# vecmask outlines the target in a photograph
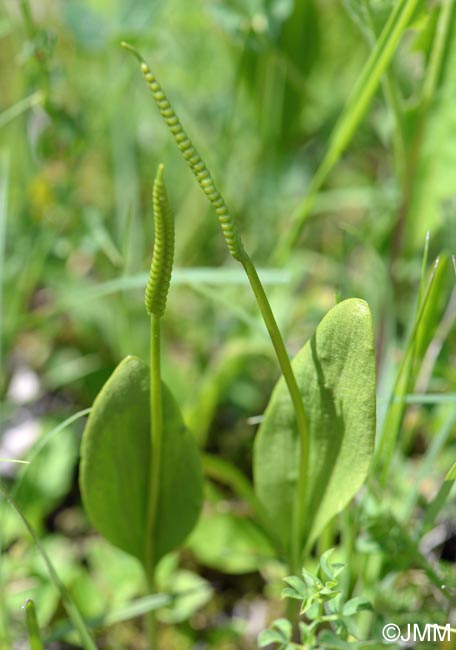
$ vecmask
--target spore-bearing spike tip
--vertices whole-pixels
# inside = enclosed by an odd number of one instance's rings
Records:
[[[135,47],[123,40],[120,44],[122,48],[126,49],[128,51],[135,56],[140,63],[145,63],[144,59],[143,58]]]
[[[145,303],[147,314],[160,317],[164,314],[171,278],[174,253],[174,225],[173,216],[168,202],[164,179],[164,164],[159,164],[153,186],[153,201],[155,225],[155,237],[153,254],[149,277],[145,294]]]
[[[138,59],[141,65],[141,70],[152,93],[154,100],[177,144],[184,158],[202,189],[215,209],[230,253],[236,260],[241,261],[246,259],[246,255],[236,224],[215,184],[213,179],[203,160],[185,131],[180,121],[161,86],[145,61],[135,48],[123,42],[122,46],[131,51]],[[223,216],[223,220],[219,217]]]

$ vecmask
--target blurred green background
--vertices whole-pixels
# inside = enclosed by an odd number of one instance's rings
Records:
[[[0,12],[0,370],[1,424],[0,457],[20,457],[38,437],[89,405],[115,366],[128,353],[147,358],[148,322],[142,300],[153,245],[152,182],[158,163],[164,162],[167,186],[176,221],[175,270],[164,325],[164,374],[203,448],[232,461],[249,475],[255,416],[261,415],[278,374],[268,337],[241,270],[229,257],[214,214],[181,158],[132,59],[119,47],[122,39],[136,44],[159,78],[189,134],[201,152],[238,221],[246,247],[259,269],[291,355],[299,349],[335,299],[358,295],[370,302],[376,329],[379,370],[380,419],[416,304],[426,232],[430,231],[430,259],[456,251],[456,49],[454,12],[450,12],[439,54],[435,47],[443,4],[419,1],[386,74],[341,158],[322,185],[296,243],[277,251],[284,241],[373,45],[395,3],[387,0],[329,2],[324,0],[38,0],[4,0]],[[85,615],[94,616],[141,592],[141,579],[135,564],[90,534],[79,503],[76,482],[80,419],[44,447],[21,489],[20,504],[51,550]],[[60,618],[58,599],[16,518],[5,516],[4,544],[10,551],[4,559],[3,637],[21,633],[20,602],[33,589],[43,626]],[[417,393],[455,393],[456,365],[454,277],[448,257],[430,317],[428,344],[437,345],[414,385]],[[218,601],[209,595],[204,613],[174,639],[170,647],[186,648],[198,626],[208,630],[207,642],[218,648],[240,647],[235,625],[227,624],[233,603],[262,592],[255,566],[241,564],[245,578],[219,579],[227,594]],[[403,425],[411,471],[434,433],[454,412],[454,402],[414,407]],[[194,563],[215,567],[201,549],[188,557],[182,583],[214,578]],[[141,647],[133,625],[111,638],[112,647]],[[436,476],[450,465],[456,447],[450,438]],[[1,466],[12,481],[13,466]]]

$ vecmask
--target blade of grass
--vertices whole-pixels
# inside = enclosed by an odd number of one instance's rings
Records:
[[[0,113],[0,128],[4,127],[17,117],[33,107],[42,104],[44,99],[44,94],[40,91],[38,91],[20,100],[15,104],[6,109]]]
[[[410,496],[406,501],[404,508],[403,520],[407,520],[416,506],[419,498],[419,487],[422,483],[429,475],[434,465],[438,455],[447,441],[453,430],[454,425],[456,421],[456,411],[455,409],[434,438],[433,438],[424,458],[421,462],[419,470],[414,480],[415,488],[411,491]],[[449,480],[448,475],[446,480]]]
[[[434,98],[440,75],[442,70],[447,41],[450,36],[453,10],[455,5],[454,0],[442,0],[434,41],[432,47],[428,65],[426,70],[426,74],[422,89],[421,100],[421,111],[426,114]]]
[[[394,127],[392,140],[394,160],[397,175],[403,184],[405,180],[406,170],[406,144],[405,127],[402,100],[398,86],[392,70],[386,70],[382,83],[383,91],[386,103],[394,117]],[[375,27],[375,23],[373,14],[369,0],[364,0],[365,15],[367,24],[370,31],[370,43],[372,48],[375,47],[375,42],[378,37]]]
[[[205,590],[206,586],[198,587],[175,593],[161,593],[145,596],[111,611],[106,614],[86,621],[86,624],[90,629],[105,628],[137,618],[141,617],[150,612],[157,611],[174,603],[180,598],[184,598]],[[61,640],[75,629],[71,620],[65,620],[56,625],[55,627],[45,638],[46,643],[49,643]]]
[[[407,153],[406,172],[403,187],[403,195],[399,209],[392,242],[392,254],[390,263],[392,268],[400,255],[409,214],[418,177],[417,172],[430,108],[437,95],[437,88],[443,67],[445,54],[448,49],[447,44],[451,34],[452,15],[454,4],[453,0],[443,0],[440,5],[439,15],[426,69],[417,114],[416,123]]]
[[[456,319],[456,288],[452,293],[446,309],[440,323],[437,328],[435,335],[428,348],[424,357],[419,375],[416,382],[415,390],[418,392],[425,392],[428,385],[431,379],[434,368],[443,346],[454,326]]]
[[[420,281],[418,297],[418,305],[417,309],[419,310],[422,304],[425,289],[426,285],[426,277],[428,266],[429,255],[430,237],[430,231],[428,230],[426,234],[421,269]]]
[[[4,320],[3,307],[3,281],[5,269],[5,257],[6,235],[7,211],[9,175],[9,160],[5,154],[0,157],[0,369],[3,365],[2,360],[2,347],[3,331],[2,324]],[[0,374],[0,393],[2,387],[3,379]]]
[[[230,311],[237,316],[238,319],[246,325],[254,332],[258,326],[258,321],[243,307],[221,291],[214,288],[208,285],[198,284],[194,284],[191,288],[197,293],[213,302],[221,304],[226,310]],[[261,331],[267,339],[267,333],[264,328]]]
[[[90,413],[91,408],[87,408],[75,413],[41,436],[31,449],[25,462],[29,465],[33,463],[33,461],[48,442],[56,435],[74,422],[84,417]],[[28,470],[26,466],[16,482],[13,491],[13,496],[17,493],[21,485]]]
[[[84,650],[97,650],[96,646],[79,611],[62,581],[60,579],[48,555],[37,536],[34,530],[12,496],[2,482],[0,482],[0,493],[19,517],[30,535],[38,552],[45,564],[51,579],[53,583],[58,590],[62,599],[62,603],[67,613],[79,635]]]
[[[445,479],[445,481],[452,481],[456,480],[456,462],[455,462],[450,469]]]
[[[242,270],[230,268],[195,267],[185,269],[173,268],[173,286],[187,285],[192,286],[196,285],[223,286],[243,286],[249,283]],[[143,273],[124,277],[98,284],[70,294],[69,301],[80,300],[82,295],[88,299],[94,299],[122,291],[127,291],[138,288],[143,288],[148,278],[148,274]],[[266,285],[284,285],[290,281],[291,277],[289,272],[278,269],[257,269],[262,281]]]
[[[456,462],[450,469],[437,494],[427,507],[421,526],[421,535],[423,535],[431,529],[432,529],[439,514],[443,508],[451,493],[456,477]]]
[[[29,646],[30,650],[44,650],[43,644],[41,640],[40,632],[37,620],[35,606],[34,601],[28,598],[23,607],[26,613],[26,619],[28,631],[29,641]]]
[[[387,480],[391,461],[405,412],[405,396],[409,391],[415,360],[414,355],[416,339],[426,306],[432,291],[441,259],[439,256],[434,264],[425,292],[419,299],[417,313],[412,329],[409,335],[405,351],[398,369],[393,389],[390,398],[390,403],[374,459],[374,466],[375,470],[381,469],[381,481],[384,486]]]
[[[24,480],[29,468],[39,453],[50,440],[61,431],[74,422],[90,413],[91,409],[89,408],[80,411],[72,415],[40,437],[29,452],[27,460],[21,460],[9,461],[12,462],[16,462],[25,465],[23,470],[18,477],[13,487],[12,496],[15,497],[18,493]],[[0,533],[0,552],[2,547],[2,539]],[[0,459],[0,461],[6,461],[10,459]]]
[[[422,554],[416,541],[410,534],[406,526],[405,526],[396,519],[395,520],[395,524],[400,531],[402,539],[404,542],[411,560],[415,562],[417,566],[421,568],[425,573],[430,581],[448,600],[453,601],[453,594],[441,587],[446,583],[444,579],[437,571],[437,570],[423,554]]]
[[[395,528],[400,536],[401,545],[406,549],[410,565],[415,563],[417,567],[423,570],[429,580],[440,592],[445,598],[452,602],[454,597],[450,590],[442,589],[445,582],[444,578],[439,574],[437,570],[420,550],[416,535],[411,533],[409,529],[409,522],[406,526],[400,522],[391,511],[387,513],[391,521],[391,529]],[[380,504],[384,502],[383,494],[378,484],[373,479],[369,485],[371,493],[380,508]],[[381,569],[381,565],[377,567],[380,574]]]
[[[2,371],[3,365],[3,328],[2,323],[4,322],[3,303],[3,282],[5,267],[5,246],[7,214],[8,191],[9,177],[9,160],[4,153],[0,158],[0,396],[2,393],[4,379]],[[2,635],[6,646],[10,646],[9,627],[7,619],[6,602],[3,596],[4,586],[4,580],[2,567],[0,558],[0,632]],[[0,421],[3,421],[3,412],[2,402],[0,399]]]
[[[415,405],[437,405],[449,403],[449,404],[456,403],[456,393],[438,394],[427,393],[427,394],[414,393],[412,394],[408,394],[403,397],[394,397],[390,400],[381,398],[377,400],[379,404],[392,402],[397,403],[404,401],[406,404]]]
[[[0,458],[0,462],[22,464],[28,465],[30,461],[23,460],[19,459],[3,458]]]
[[[173,601],[173,596],[166,594],[153,594],[137,600],[107,614],[86,621],[86,625],[91,629],[104,628],[136,618],[170,605]],[[55,627],[45,638],[46,644],[63,639],[69,634],[74,631],[75,627],[71,620],[65,620],[56,625]]]
[[[385,72],[391,61],[400,40],[420,0],[401,0],[395,4],[391,13],[366,63],[359,76],[351,94],[332,132],[326,154],[316,171],[309,185],[306,196],[291,216],[291,222],[286,234],[279,243],[274,257],[281,262],[286,258],[299,237],[305,222],[310,215],[312,211],[317,193],[338,161],[348,145],[365,114]]]
[[[74,414],[46,433],[40,437],[29,453],[27,460],[9,461],[27,465],[18,477],[14,485],[12,496],[17,495],[27,473],[29,468],[33,461],[46,444],[57,434],[71,424],[81,418],[89,414],[91,409],[89,408],[80,411]],[[0,532],[0,554],[1,556],[2,543],[3,541]],[[0,586],[3,590],[2,574],[0,572]],[[4,619],[7,615],[2,607],[2,615]],[[4,620],[6,631],[7,629],[6,620]],[[0,599],[0,601],[4,603],[6,599]],[[2,462],[10,459],[0,459]]]

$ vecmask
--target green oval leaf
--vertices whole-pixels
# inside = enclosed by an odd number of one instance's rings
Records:
[[[251,520],[226,512],[204,513],[199,521],[188,541],[188,546],[201,564],[217,569],[228,574],[242,574],[256,571],[266,562],[274,557],[274,551],[267,539]]]
[[[154,564],[164,555],[179,546],[194,527],[201,510],[203,478],[196,442],[183,423],[178,407],[166,385],[162,382],[163,415],[164,429],[157,513],[153,539],[146,539],[148,505],[151,477],[150,415],[149,400],[149,367],[137,357],[127,357],[116,369],[96,398],[84,432],[81,451],[80,485],[84,507],[94,527],[112,543],[145,563],[147,545],[152,544]]]
[[[302,546],[311,542],[333,516],[344,508],[365,480],[374,448],[375,428],[375,358],[371,316],[367,303],[356,298],[340,302],[324,317],[313,336],[294,359],[292,365],[302,396],[308,418],[310,441],[308,475],[305,481],[303,520],[298,523]],[[254,452],[254,476],[256,493],[281,535],[284,553],[288,556],[291,548],[293,505],[299,482],[300,442],[290,396],[282,377],[275,388],[256,438]]]

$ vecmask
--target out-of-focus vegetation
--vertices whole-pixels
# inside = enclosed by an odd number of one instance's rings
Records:
[[[255,427],[279,374],[267,334],[242,271],[228,256],[215,216],[181,158],[130,58],[118,47],[121,40],[131,41],[144,53],[221,187],[260,273],[291,356],[306,342],[327,310],[339,299],[355,296],[368,301],[374,317],[378,370],[378,451],[367,485],[356,500],[321,534],[307,569],[314,570],[322,553],[332,546],[347,568],[341,578],[345,597],[368,597],[373,611],[359,614],[359,637],[380,643],[383,622],[453,623],[456,570],[454,499],[444,478],[456,457],[456,292],[451,254],[456,250],[456,13],[451,2],[352,0],[336,3],[319,0],[117,0],[5,1],[0,9],[0,427],[0,457],[30,459],[29,467],[1,463],[3,477],[82,614],[99,632],[100,647],[145,648],[139,613],[159,605],[160,648],[256,648],[256,635],[282,613],[281,593],[284,570],[251,517],[249,507],[209,463],[203,517],[181,553],[166,557],[159,568],[158,584],[162,600],[143,601],[143,577],[137,563],[99,538],[89,527],[77,489],[77,461],[83,418],[111,371],[127,353],[147,359],[149,326],[142,300],[154,240],[150,190],[157,163],[165,162],[170,199],[177,220],[175,269],[163,327],[163,373],[203,451],[231,463],[250,477]],[[2,522],[0,647],[9,648],[27,635],[22,602],[33,597],[40,627],[50,640],[78,641],[68,627],[61,597],[19,516],[5,505]],[[336,162],[314,181],[345,116],[355,121]],[[394,52],[381,48],[391,14],[410,9],[410,17],[399,31]],[[370,52],[392,57],[375,87],[379,61],[366,68]],[[364,105],[353,100],[371,83],[373,98]],[[427,264],[421,261],[428,231]],[[170,600],[169,592],[186,594]]]

